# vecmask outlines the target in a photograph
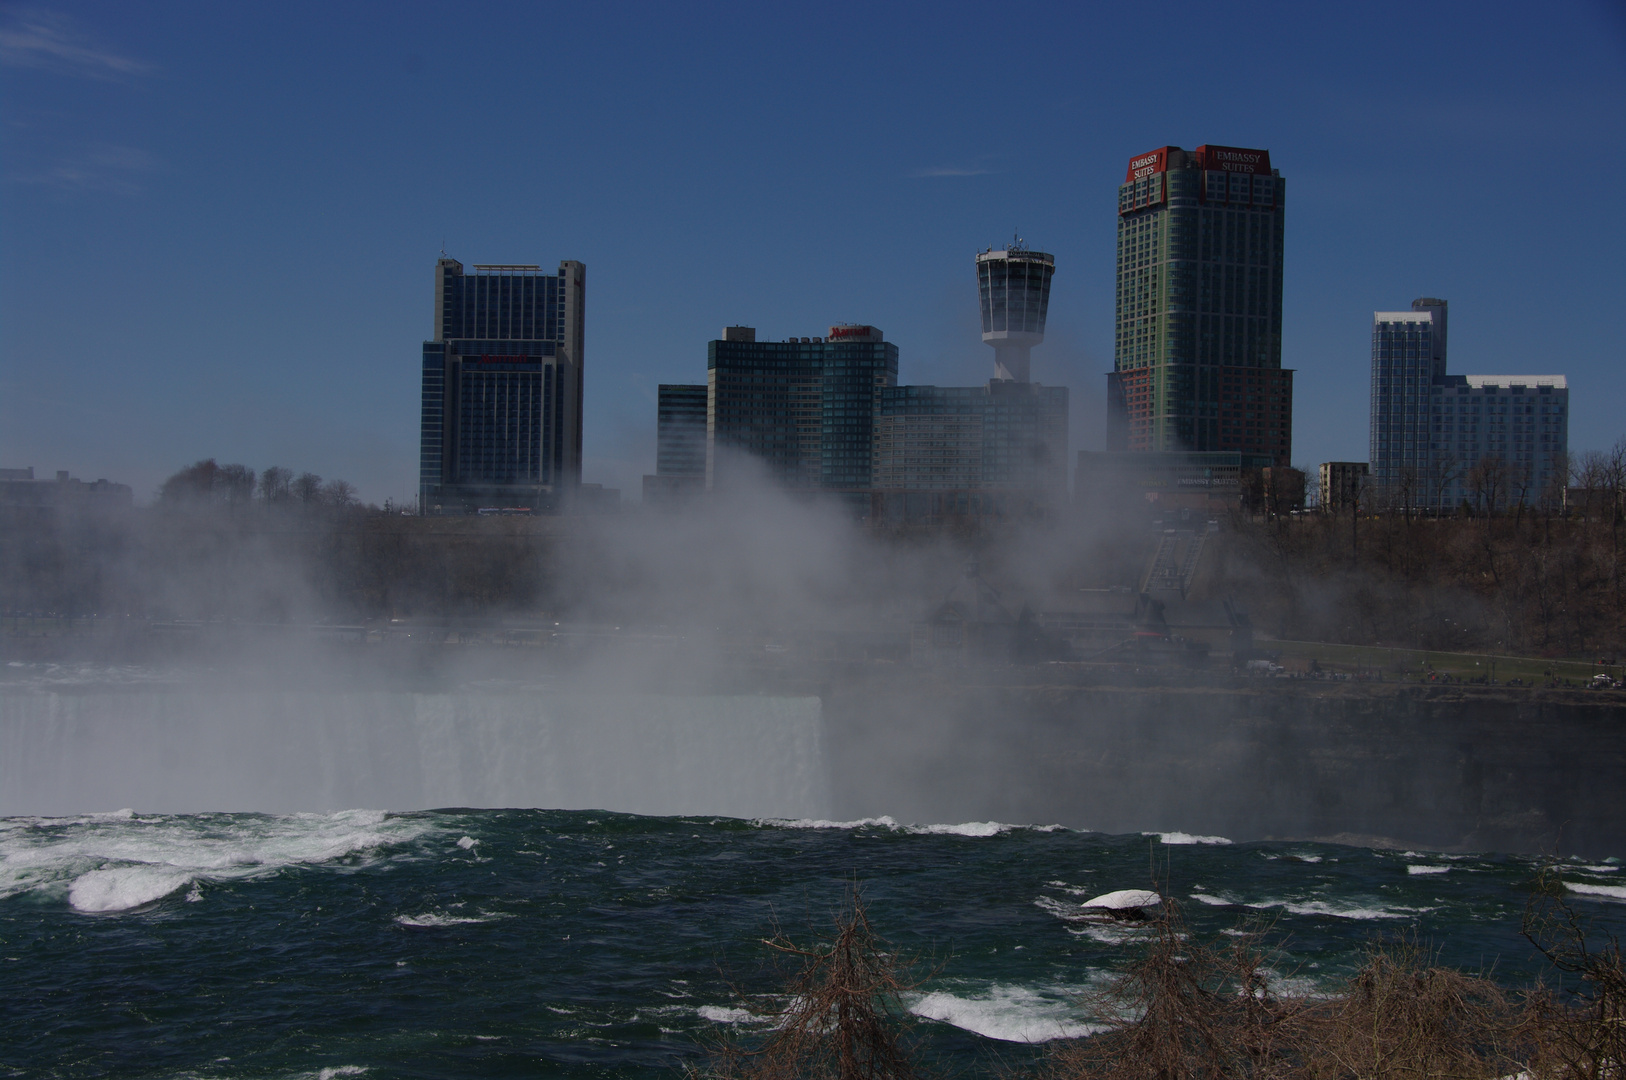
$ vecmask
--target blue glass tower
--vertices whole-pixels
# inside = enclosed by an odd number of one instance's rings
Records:
[[[469,274],[458,261],[443,257],[437,262],[434,336],[423,344],[419,501],[422,513],[464,513],[483,507],[554,509],[580,484],[583,328],[585,268],[581,262],[562,261],[557,275],[543,274],[536,265],[475,265]]]

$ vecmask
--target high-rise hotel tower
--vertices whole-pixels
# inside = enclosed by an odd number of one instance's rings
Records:
[[[561,261],[557,275],[544,274],[537,265],[475,265],[469,274],[458,261],[443,257],[436,263],[434,337],[423,344],[420,474],[420,511],[426,513],[460,513],[483,507],[555,508],[580,484],[582,379],[585,268],[581,262]]]
[[[1108,449],[1123,451],[1223,451],[1241,454],[1243,467],[1288,465],[1291,448],[1292,371],[1281,367],[1282,283],[1285,184],[1264,150],[1203,145],[1193,151],[1167,146],[1132,158],[1119,193],[1114,371],[1108,375]]]

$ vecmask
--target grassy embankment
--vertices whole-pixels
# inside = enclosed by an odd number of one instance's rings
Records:
[[[1323,671],[1369,676],[1381,672],[1385,679],[1428,682],[1430,673],[1460,682],[1491,680],[1504,685],[1512,678],[1542,686],[1556,680],[1580,686],[1602,672],[1617,680],[1626,680],[1626,663],[1605,664],[1581,659],[1554,659],[1486,653],[1459,653],[1407,648],[1261,639],[1257,643],[1261,651],[1278,656],[1278,663],[1299,671],[1313,661]]]

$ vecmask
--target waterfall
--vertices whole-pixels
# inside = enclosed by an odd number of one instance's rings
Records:
[[[276,690],[91,685],[0,688],[0,815],[60,815],[132,807],[144,812],[260,811],[331,811],[345,808],[526,807],[611,810],[644,814],[814,818],[829,816],[830,800],[821,704],[817,697],[559,693],[543,689],[463,690],[444,692]]]

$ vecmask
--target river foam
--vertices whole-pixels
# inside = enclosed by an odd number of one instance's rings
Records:
[[[1604,885],[1564,881],[1564,886],[1567,891],[1580,895],[1611,900],[1626,901],[1626,886]]]
[[[993,984],[976,993],[958,993],[942,990],[926,994],[908,1006],[912,1013],[923,1018],[943,1022],[988,1038],[1007,1042],[1032,1043],[1087,1036],[1105,1030],[1105,1025],[1090,1022],[1080,1016],[1074,993],[1058,987],[1037,988],[1019,985]]]
[[[64,897],[71,908],[86,913],[109,913],[134,909],[162,900],[187,886],[264,876],[292,867],[330,864],[357,859],[368,862],[385,849],[417,840],[437,828],[426,820],[365,809],[326,815],[203,815],[181,818],[143,817],[127,811],[68,819],[44,818],[8,819],[0,830],[0,899],[26,893]]]

